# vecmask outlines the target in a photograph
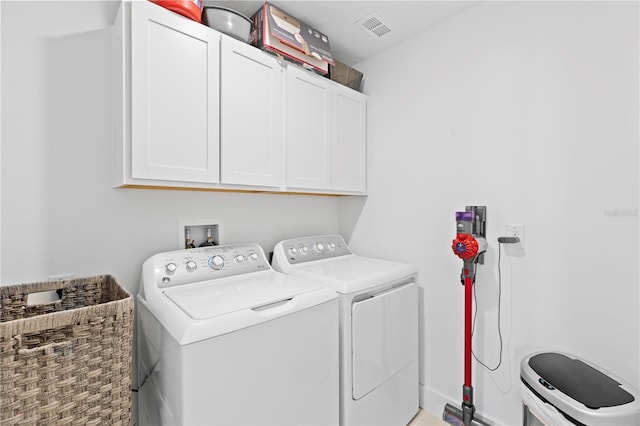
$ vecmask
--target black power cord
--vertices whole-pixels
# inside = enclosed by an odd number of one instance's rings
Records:
[[[498,364],[494,367],[489,367],[478,358],[472,349],[472,354],[475,360],[481,365],[490,371],[496,371],[500,366],[502,362],[503,344],[503,339],[501,331],[501,259],[501,247],[502,243],[515,243],[519,242],[519,238],[515,237],[501,237],[497,239],[499,243],[498,248],[499,248],[498,267],[499,283],[498,304],[498,313],[497,324],[500,346],[499,359]],[[472,331],[472,337],[475,331],[475,328],[477,312],[477,298],[475,285],[473,290],[474,296],[474,301],[476,305],[476,309],[474,313]]]

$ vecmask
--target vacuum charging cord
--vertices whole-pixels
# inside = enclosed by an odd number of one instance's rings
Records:
[[[501,295],[502,291],[501,289],[502,285],[501,270],[501,244],[514,244],[520,241],[518,237],[499,237],[498,240],[499,244],[498,247],[499,251],[498,262],[498,274],[499,278],[498,285],[499,285],[498,292],[498,310],[497,327],[500,345],[499,358],[497,365],[494,367],[490,367],[480,360],[472,350],[472,354],[475,360],[489,371],[496,371],[501,366],[503,350],[503,339],[501,331]],[[474,313],[472,336],[475,331],[475,327],[477,314],[477,298],[475,286],[474,287],[474,301],[476,306],[476,310]],[[475,279],[475,272],[474,277]]]

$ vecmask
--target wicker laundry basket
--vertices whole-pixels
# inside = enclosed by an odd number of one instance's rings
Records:
[[[133,316],[134,303],[131,295],[119,285],[111,275],[104,275],[86,278],[0,287],[1,314],[0,319],[0,425],[131,425],[131,379]],[[50,303],[27,306],[27,294],[56,290],[61,300]]]

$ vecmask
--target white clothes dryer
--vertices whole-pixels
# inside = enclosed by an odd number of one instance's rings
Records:
[[[339,235],[296,238],[279,242],[274,248],[273,267],[279,271],[315,282],[335,290],[340,295],[340,425],[407,425],[419,409],[418,357],[418,298],[417,273],[414,267],[404,264],[354,255]]]
[[[268,425],[337,424],[339,420],[339,351],[338,298],[333,290],[322,288],[319,284],[273,271],[260,246],[248,244],[197,248],[156,254],[144,262],[138,300],[138,347],[139,425]]]

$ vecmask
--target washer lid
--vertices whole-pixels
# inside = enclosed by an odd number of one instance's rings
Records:
[[[393,282],[416,273],[415,268],[411,265],[355,255],[348,255],[335,258],[327,259],[295,265],[290,274],[317,282],[322,285],[331,288],[339,293],[346,294],[371,288],[380,285]]]
[[[174,303],[191,318],[201,320],[215,317],[246,309],[255,309],[292,298],[297,295],[310,292],[321,288],[318,284],[301,280],[273,271],[264,271],[226,279],[210,280],[191,285],[168,288],[163,294]]]

